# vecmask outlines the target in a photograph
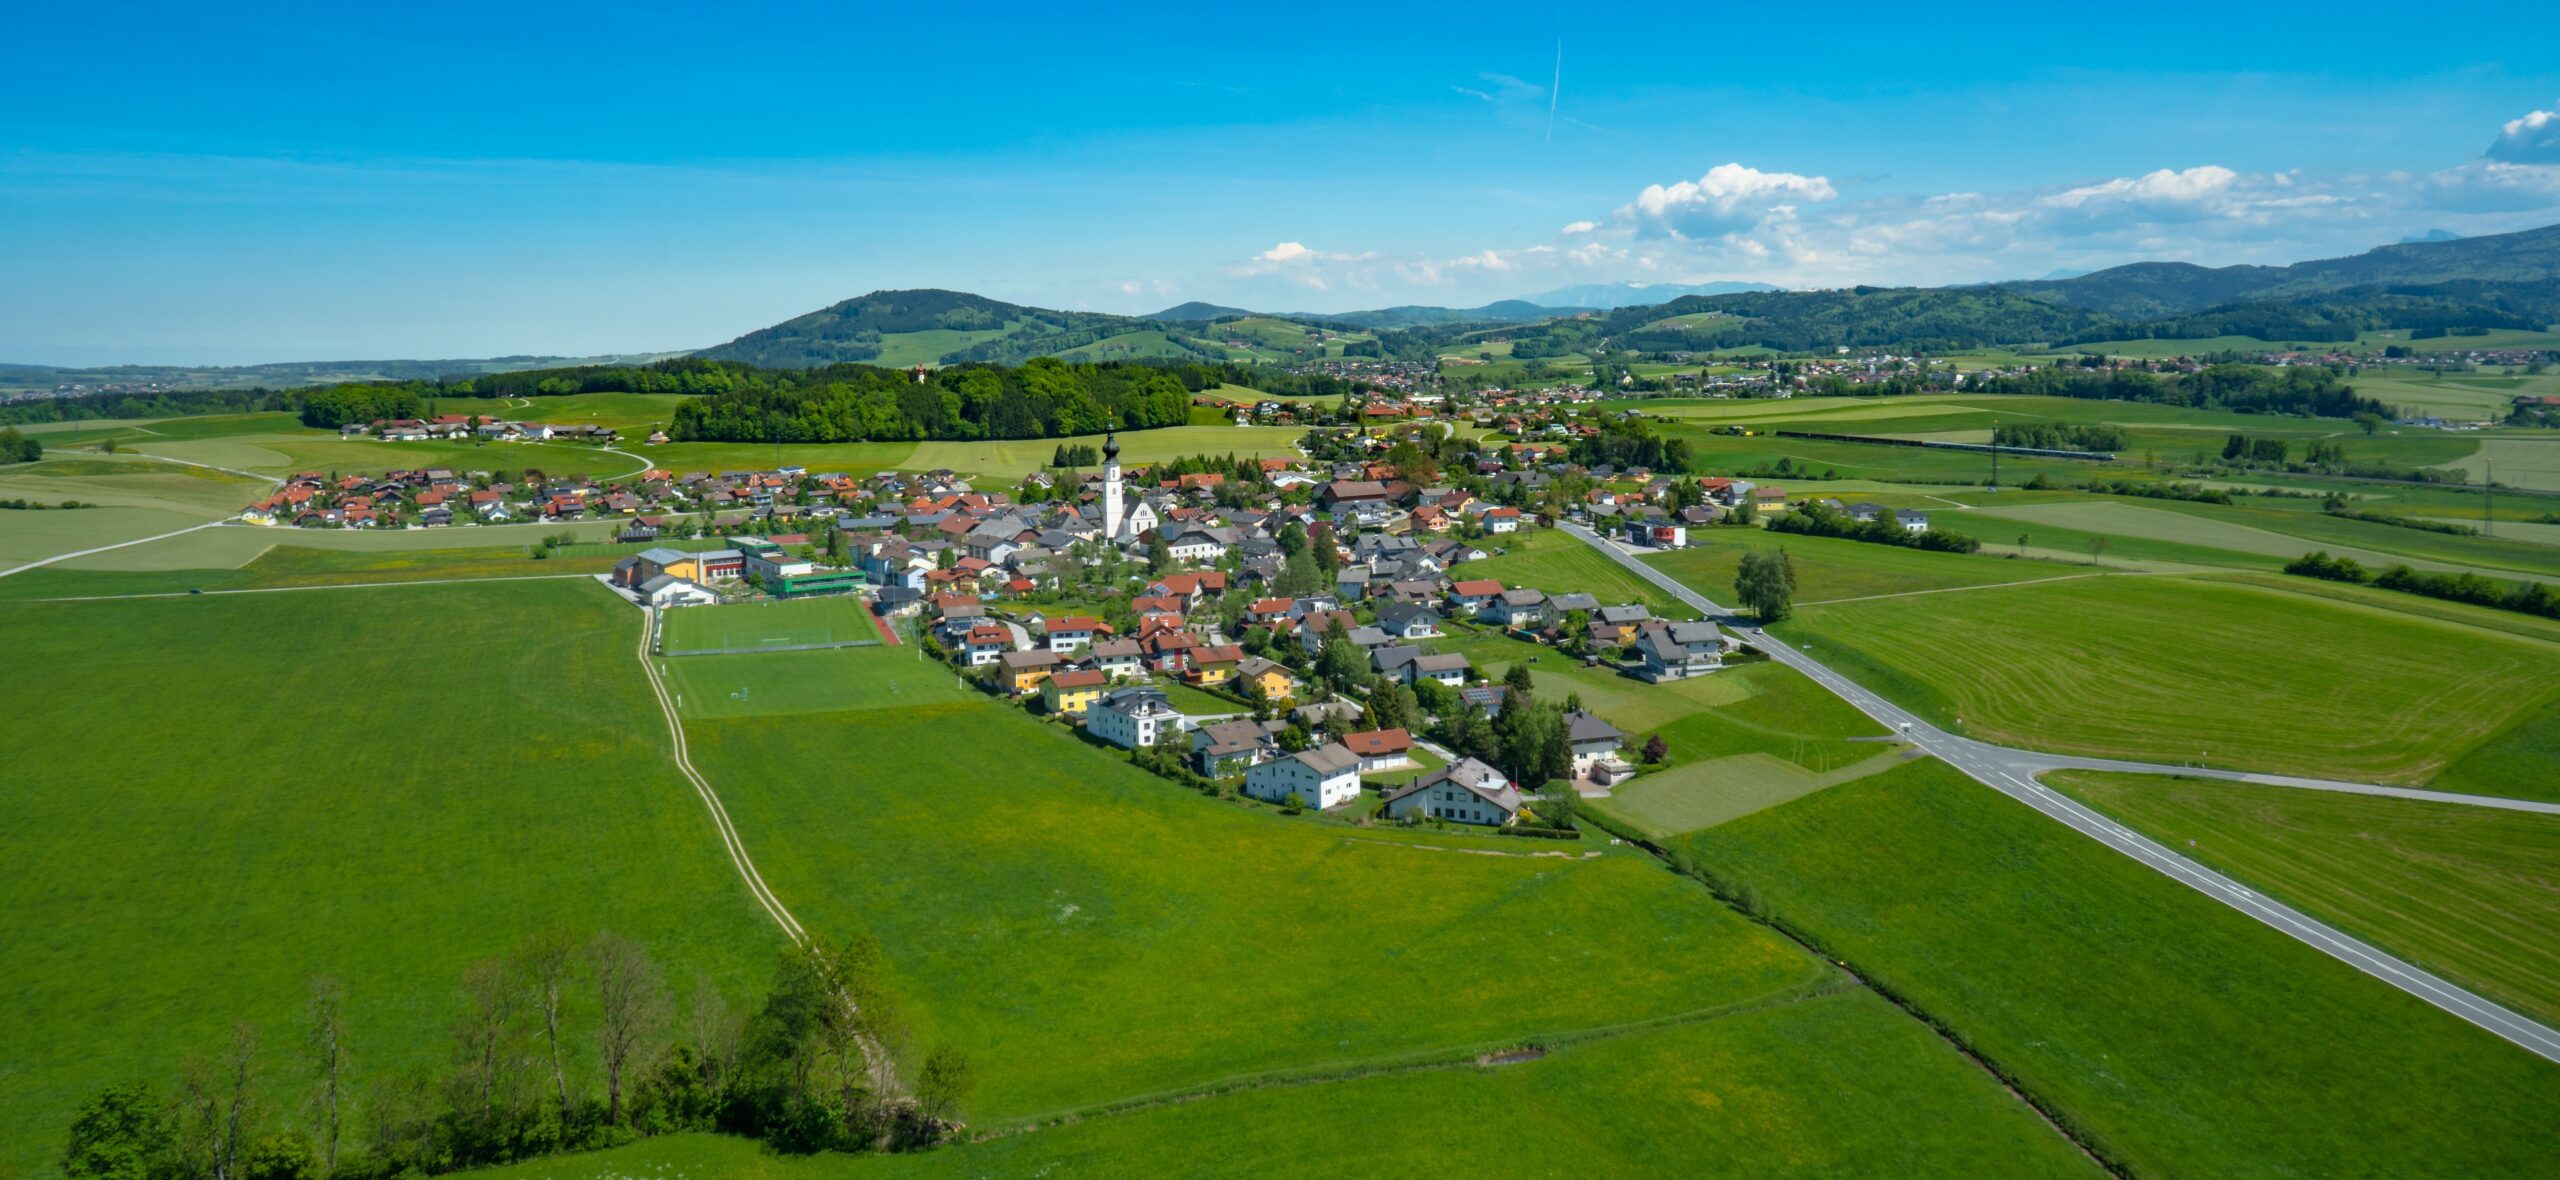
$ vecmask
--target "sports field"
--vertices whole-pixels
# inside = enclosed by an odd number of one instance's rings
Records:
[[[820,597],[685,607],[659,612],[661,649],[667,656],[768,651],[878,643],[882,639],[867,602],[852,594]]]
[[[2046,777],[2046,782],[2181,852],[2421,965],[2548,1023],[2560,1022],[2560,893],[2550,886],[2560,866],[2560,816],[2204,780],[2066,771]]]
[[[592,583],[563,581],[193,597],[82,604],[0,604],[0,647],[21,674],[0,678],[10,768],[0,782],[10,822],[0,827],[0,988],[11,1013],[0,1081],[0,1171],[50,1175],[75,1105],[111,1081],[149,1080],[166,1092],[184,1056],[215,1056],[236,1019],[256,1027],[274,1103],[298,1103],[301,1015],[311,976],[336,975],[350,991],[351,1049],[367,1088],[414,1069],[443,1070],[463,969],[545,927],[616,931],[644,942],[682,990],[703,973],[739,1003],[760,991],[779,940],[738,881],[693,793],[672,768],[636,658],[638,614]]]
[[[687,1136],[487,1172],[491,1180],[602,1180],[654,1175],[799,1180],[846,1178],[1120,1175],[1161,1177],[1303,1175],[1479,1178],[1512,1175],[1692,1176],[1697,1175],[1806,1176],[1852,1174],[1888,1157],[1899,1174],[2044,1177],[2103,1174],[1989,1078],[1872,994],[1845,992],[1684,1025],[1559,1047],[1540,1060],[1490,1068],[1468,1065],[1269,1088],[1097,1117],[1039,1131],[907,1156],[776,1156],[737,1138]]]
[[[983,1127],[1278,1071],[1330,1074],[1415,1054],[1442,1054],[1801,993],[1833,979],[1821,963],[1717,906],[1704,892],[1630,851],[1588,841],[1559,856],[1521,856],[1523,843],[1452,835],[1427,841],[1515,855],[1453,852],[1206,801],[1021,711],[970,700],[939,706],[689,722],[693,760],[720,788],[765,877],[811,929],[865,930],[878,939],[923,1040],[956,1042],[978,1063],[977,1123]]]
[[[1704,869],[1753,892],[1774,913],[1929,1013],[2046,1101],[2137,1175],[2281,1176],[2328,1172],[2347,1160],[2371,1175],[2515,1175],[2547,1170],[2549,1113],[2560,1100],[2560,1070],[2082,837],[1932,761],[1925,760],[1705,830],[1677,841]]]
[[[658,664],[685,717],[708,719],[909,707],[975,700],[997,708],[993,701],[969,689],[945,667],[923,655],[920,646],[875,646],[659,659]]]
[[[2560,692],[2550,672],[2560,646],[2392,610],[2242,583],[2165,577],[2109,577],[1810,607],[1775,631],[1897,701],[1983,740],[2061,751],[2373,781],[2421,783]],[[2520,781],[2500,794],[2548,790]]]

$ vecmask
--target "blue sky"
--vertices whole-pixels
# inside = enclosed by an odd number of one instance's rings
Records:
[[[0,361],[91,364],[604,353],[699,347],[876,287],[941,286],[1050,306],[1141,312],[1192,298],[1276,310],[1338,310],[1410,302],[1468,305],[1584,282],[1754,279],[1791,286],[1982,281],[2155,258],[2274,263],[2351,252],[2436,227],[2472,235],[2560,222],[2560,8],[2548,5],[2322,6],[2317,13],[2162,3],[2088,15],[2036,7],[1769,6],[1604,13],[1587,6],[1175,7],[1086,16],[1062,6],[979,5],[955,17],[845,5],[603,6],[582,9],[455,3],[395,12],[339,4],[52,6],[15,16],[0,88]]]

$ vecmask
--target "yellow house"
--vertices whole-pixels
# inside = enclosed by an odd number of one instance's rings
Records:
[[[1109,686],[1110,678],[1100,670],[1078,670],[1059,671],[1040,684],[1044,708],[1048,713],[1082,716]]]
[[[1294,675],[1284,666],[1264,658],[1254,657],[1241,661],[1237,666],[1238,679],[1265,699],[1273,701],[1285,701],[1293,698],[1297,685]]]
[[[1051,678],[1054,668],[1061,660],[1057,653],[1044,650],[1006,652],[1001,656],[1002,674],[1010,692],[1016,695],[1024,695],[1039,689],[1043,681]]]
[[[1191,667],[1186,678],[1195,685],[1208,686],[1226,683],[1236,678],[1238,666],[1245,657],[1240,647],[1235,645],[1221,645],[1196,649],[1191,656]]]

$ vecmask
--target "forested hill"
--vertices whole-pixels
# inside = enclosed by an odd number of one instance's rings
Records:
[[[1163,326],[1133,317],[1026,307],[963,292],[940,290],[875,291],[752,333],[696,354],[705,358],[781,368],[850,363],[897,365],[983,362],[1014,363],[1142,335],[1153,354],[1176,359],[1224,360],[1226,352],[1162,331]]]
[[[2309,297],[2355,292],[2370,288],[2438,287],[2456,284],[2507,286],[2560,283],[2560,225],[2507,234],[2381,246],[2361,254],[2283,266],[2237,266],[2214,268],[2171,262],[2135,263],[2064,280],[2005,283],[2007,290],[2132,321],[2167,318],[2246,301],[2304,301]]]

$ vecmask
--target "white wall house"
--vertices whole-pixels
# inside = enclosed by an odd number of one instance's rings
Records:
[[[1522,807],[1522,796],[1506,776],[1483,762],[1470,758],[1425,775],[1385,797],[1385,811],[1391,818],[1401,819],[1415,816],[1499,827],[1515,821]]]
[[[1299,753],[1257,765],[1247,771],[1245,789],[1248,796],[1278,803],[1295,793],[1305,805],[1326,810],[1357,800],[1360,792],[1359,757],[1337,743],[1329,743]]]
[[[1128,686],[1106,693],[1086,711],[1086,730],[1095,736],[1124,748],[1152,747],[1166,735],[1179,731],[1183,715],[1171,707],[1161,690],[1142,686]]]

